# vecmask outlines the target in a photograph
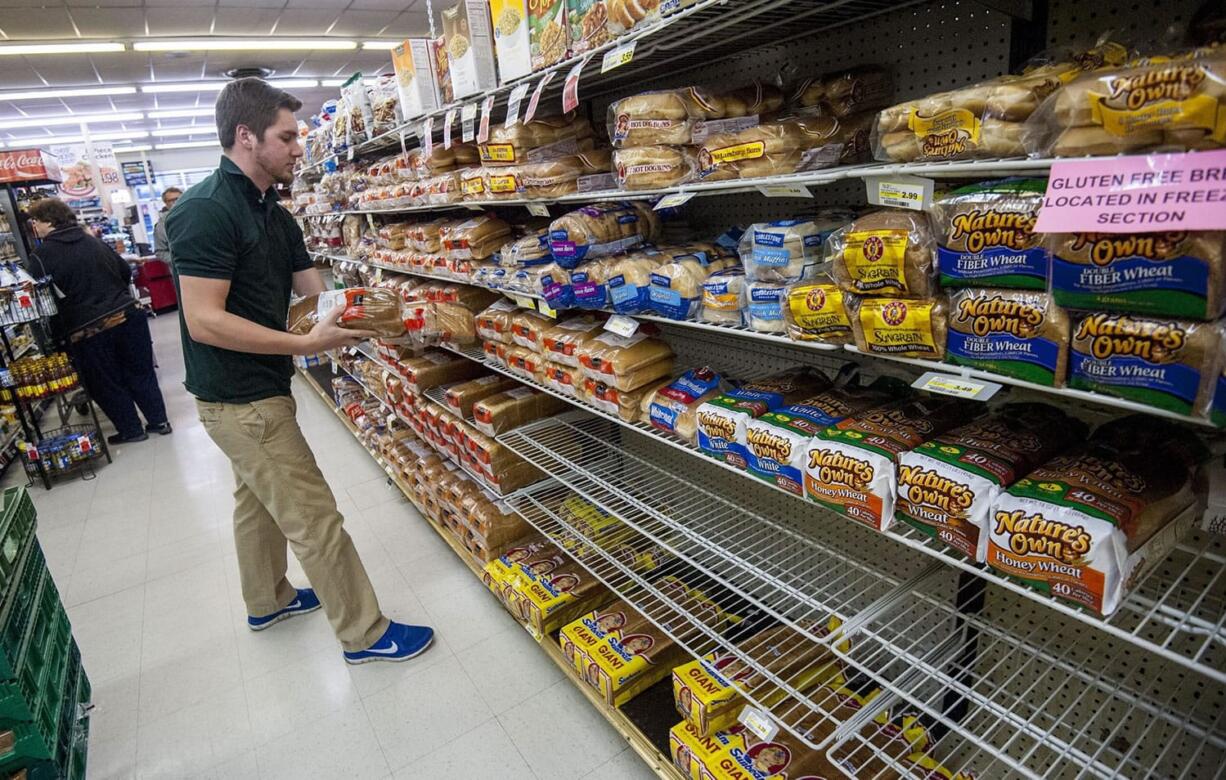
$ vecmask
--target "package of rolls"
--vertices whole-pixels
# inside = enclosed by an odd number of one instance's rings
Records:
[[[700,86],[678,89],[648,92],[623,98],[610,104],[607,112],[608,134],[615,149],[651,146],[683,146],[693,142],[693,123],[698,120],[720,119],[727,115],[724,100]]]
[[[563,116],[536,118],[528,122],[518,122],[508,128],[503,124],[491,125],[487,142],[478,145],[481,164],[485,166],[512,166],[527,163],[535,163],[576,154],[594,147],[592,126],[586,118],[571,114]]]
[[[1121,66],[1084,72],[1050,96],[1026,123],[1025,146],[1031,153],[1046,156],[1110,155],[1155,150],[1202,150],[1226,147],[1226,53],[1219,48],[1184,52],[1171,56],[1135,60]]]
[[[577,192],[579,177],[610,171],[612,164],[611,153],[609,149],[592,150],[538,162],[526,162],[516,168],[519,196],[533,199],[552,198]]]
[[[585,261],[570,272],[570,286],[571,304],[577,309],[606,309],[609,303],[607,283],[609,269],[616,259],[603,257]]]
[[[702,298],[697,320],[715,324],[738,326],[743,325],[743,316],[745,288],[745,269],[739,265],[733,265],[711,273],[702,281]]]
[[[654,240],[660,236],[661,227],[658,215],[647,206],[636,201],[608,203],[585,206],[555,219],[550,225],[550,248],[556,262],[566,268],[572,268],[585,258],[604,256],[621,253],[643,242]]]
[[[845,291],[862,295],[887,296],[906,298],[928,298],[936,294],[936,243],[929,221],[925,215],[904,209],[884,209],[866,214],[828,235],[826,248],[832,262],[831,274],[835,282]]]
[[[840,165],[849,165],[867,161],[871,155],[870,133],[874,117],[870,112],[846,117],[820,116],[764,123],[732,133],[719,133],[709,136],[699,145],[696,178],[705,181],[782,175]]]
[[[620,314],[636,314],[651,311],[650,293],[653,272],[667,260],[666,256],[654,250],[641,250],[610,259],[607,266],[605,284],[614,310]]]
[[[665,188],[688,182],[697,178],[699,167],[699,157],[697,148],[689,145],[671,145],[658,144],[618,148],[612,154],[612,164],[620,190],[645,190]]]
[[[789,90],[788,102],[792,111],[803,116],[828,116],[842,119],[866,112],[876,111],[889,105],[893,98],[893,80],[885,68],[875,65],[866,65],[828,74],[816,78],[807,78],[794,83]]]
[[[648,298],[651,308],[660,316],[676,320],[692,319],[697,312],[702,298],[702,284],[710,271],[699,260],[690,258],[661,264],[651,272]]]

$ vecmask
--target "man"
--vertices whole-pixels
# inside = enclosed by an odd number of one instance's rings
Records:
[[[426,650],[433,638],[432,629],[389,622],[384,616],[331,493],[295,420],[296,406],[291,394],[292,354],[311,354],[358,342],[374,334],[339,328],[343,305],[328,312],[307,336],[286,333],[285,326],[291,290],[304,297],[324,291],[323,281],[310,262],[300,229],[278,201],[274,184],[290,184],[295,163],[302,155],[294,114],[302,105],[297,98],[254,77],[228,83],[217,100],[215,114],[223,154],[219,169],[186,192],[167,218],[167,233],[175,262],[187,388],[197,399],[199,417],[210,437],[230,458],[236,479],[234,524],[241,584],[251,630],[261,630],[283,619],[324,608],[349,663],[408,660]],[[287,540],[315,589],[294,589],[285,577]]]
[[[169,266],[173,268],[173,255],[170,249],[166,233],[166,217],[182,194],[180,189],[172,186],[163,191],[162,198],[164,206],[160,213],[159,219],[154,229],[154,254]]]

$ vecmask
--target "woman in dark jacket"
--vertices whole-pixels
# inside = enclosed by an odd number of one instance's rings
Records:
[[[51,198],[35,201],[29,208],[30,225],[42,242],[31,261],[32,272],[49,274],[63,297],[58,300],[59,313],[53,322],[57,335],[68,339],[70,352],[87,390],[119,431],[107,439],[111,444],[146,440],[149,433],[170,434],[171,430],[155,371],[151,338],[146,314],[138,308],[130,290],[131,268],[113,249],[81,228],[73,211],[62,200]],[[143,428],[136,407],[142,412],[147,423]]]

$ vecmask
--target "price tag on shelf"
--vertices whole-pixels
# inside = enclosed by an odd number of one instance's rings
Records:
[[[554,309],[544,300],[541,300],[537,302],[538,311],[548,317],[555,319],[557,318],[558,312]]]
[[[449,150],[452,145],[452,126],[457,113],[457,109],[453,108],[447,111],[444,118],[443,137],[443,148]]]
[[[433,133],[434,117],[426,117],[422,124],[421,143],[422,153],[424,157],[428,158],[432,155],[433,149]]]
[[[347,150],[347,160],[350,161],[354,160],[356,150],[354,146],[350,146]]]
[[[508,129],[519,123],[519,114],[520,104],[527,93],[530,86],[529,82],[523,82],[515,87],[511,92],[508,98],[506,117],[504,121],[504,127]]]
[[[694,197],[696,193],[692,192],[683,192],[665,195],[653,206],[653,210],[662,210],[662,209],[679,207]]]
[[[519,295],[512,295],[511,297],[517,305],[523,308],[530,309],[530,310],[535,308],[535,303],[534,299]]]
[[[579,103],[578,92],[578,84],[581,73],[593,55],[589,54],[570,70],[564,81],[562,100],[563,112],[568,113],[576,109]]]
[[[531,121],[535,115],[544,89],[554,77],[555,73],[550,70],[541,80],[533,92],[525,112],[523,121],[526,123]]]
[[[624,315],[614,314],[605,322],[604,329],[626,338],[628,338],[636,332],[639,326],[639,322],[632,318]]]
[[[527,204],[528,211],[532,216],[543,217],[549,217],[550,214],[546,205],[537,203],[531,203]]]
[[[399,133],[399,138],[402,155],[407,153],[406,136],[407,134],[405,130],[401,130]]]
[[[973,379],[936,372],[926,372],[912,384],[914,388],[940,394],[973,400],[987,401],[991,398],[1001,389],[1002,385],[987,381]]]
[[[636,45],[636,41],[631,41],[628,43],[610,50],[603,55],[601,69],[602,74],[627,64],[632,61]]]
[[[813,196],[806,186],[801,184],[775,184],[771,185],[760,185],[756,188],[763,196],[770,197],[803,198],[812,198]]]
[[[866,179],[867,198],[870,204],[921,211],[925,210],[932,204],[934,184],[933,179],[904,175],[886,177],[871,177]]]
[[[488,139],[490,122],[492,109],[494,102],[494,95],[488,95],[483,101],[481,105],[481,116],[477,140],[478,143],[485,143]]]
[[[466,143],[474,141],[475,136],[475,119],[477,114],[478,106],[474,102],[463,106],[461,110],[461,132],[462,141]]]
[[[761,740],[768,742],[772,741],[779,731],[779,727],[770,714],[750,705],[745,705],[737,719]]]

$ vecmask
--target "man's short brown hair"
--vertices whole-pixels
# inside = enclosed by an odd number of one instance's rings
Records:
[[[29,218],[50,224],[57,229],[77,224],[77,218],[75,212],[63,201],[57,198],[45,198],[32,202],[28,209]]]
[[[276,120],[279,110],[284,108],[296,113],[302,106],[302,102],[291,94],[275,87],[258,78],[249,77],[231,81],[219,94],[215,107],[215,116],[220,144],[223,149],[230,149],[235,144],[237,125],[246,125],[261,141],[265,132]]]

